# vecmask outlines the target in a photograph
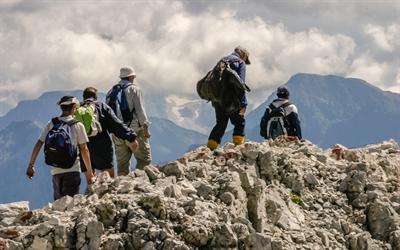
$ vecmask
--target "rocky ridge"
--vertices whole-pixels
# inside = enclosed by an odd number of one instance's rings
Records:
[[[105,177],[100,179],[92,187],[88,196],[65,197],[41,209],[30,211],[27,202],[0,205],[0,249],[182,249],[331,249],[400,249],[400,147],[394,140],[356,149],[347,149],[339,145],[330,150],[324,151],[307,141],[278,140],[259,143],[247,142],[239,147],[229,144],[213,152],[204,147],[188,153],[178,160],[158,167],[148,166],[143,170],[137,170],[128,176],[113,179]]]

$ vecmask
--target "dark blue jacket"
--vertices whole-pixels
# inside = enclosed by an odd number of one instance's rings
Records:
[[[227,61],[234,60],[236,61],[232,63],[231,62],[230,67],[237,72],[239,76],[245,84],[246,72],[246,65],[244,61],[242,60],[237,52],[233,52],[233,53],[225,57],[224,56],[224,60],[229,60]],[[237,97],[239,98],[240,102],[240,107],[242,108],[247,107],[248,104],[246,96],[244,91],[240,91],[242,92],[239,92]]]
[[[102,170],[102,169],[109,168],[113,166],[113,147],[112,140],[110,134],[114,134],[116,137],[132,142],[136,139],[136,135],[134,131],[127,127],[115,114],[111,107],[104,103],[91,100],[92,99],[88,99],[84,101],[90,102],[94,102],[99,118],[102,129],[101,133],[99,133],[95,136],[89,138],[89,143],[87,144],[90,152],[92,164],[94,168]]]
[[[296,136],[300,139],[302,139],[302,134],[301,130],[300,121],[298,115],[297,107],[293,104],[291,104],[285,108],[286,118],[288,125],[286,128],[287,132],[289,136]],[[260,123],[260,135],[266,139],[268,139],[267,136],[267,124],[269,120],[270,116],[269,117],[271,109],[270,111],[269,105],[265,111]],[[286,99],[279,98],[275,100],[272,103],[275,107],[279,107],[287,101]]]

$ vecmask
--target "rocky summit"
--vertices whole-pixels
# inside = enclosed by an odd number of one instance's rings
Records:
[[[340,145],[325,151],[307,141],[279,139],[260,143],[248,142],[240,146],[229,144],[213,152],[203,146],[175,161],[161,166],[149,166],[142,170],[136,170],[128,176],[112,179],[107,176],[98,179],[86,196],[65,197],[41,209],[30,211],[27,201],[0,205],[0,249],[174,249],[280,249],[400,249],[400,147],[394,140],[355,149],[347,149]]]

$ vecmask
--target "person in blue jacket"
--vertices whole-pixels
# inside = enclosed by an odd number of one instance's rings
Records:
[[[83,92],[84,103],[93,103],[97,112],[101,130],[98,134],[92,137],[89,137],[88,147],[90,152],[90,156],[93,168],[101,171],[102,172],[106,171],[114,178],[113,154],[114,156],[112,140],[110,135],[111,133],[121,139],[129,141],[131,150],[135,151],[138,146],[136,139],[137,135],[134,131],[126,126],[115,114],[111,107],[104,103],[97,100],[97,89],[93,87],[88,87]],[[85,172],[84,164],[81,171]]]
[[[244,138],[245,120],[244,116],[248,102],[246,98],[245,91],[232,87],[229,82],[225,81],[222,88],[222,95],[220,103],[212,103],[215,110],[216,120],[216,124],[210,133],[207,145],[211,150],[216,149],[220,143],[226,129],[229,119],[234,126],[232,141],[236,145],[244,144]],[[246,65],[250,65],[249,52],[244,48],[240,46],[235,48],[233,53],[223,58],[225,60],[230,61],[230,67],[237,72],[243,83],[245,83],[246,73]]]
[[[294,136],[298,138],[298,139],[302,139],[302,135],[299,117],[298,116],[298,112],[297,107],[293,104],[289,102],[289,98],[290,94],[288,88],[284,86],[282,86],[277,89],[277,98],[267,107],[265,112],[261,120],[260,125],[260,135],[266,139],[274,138],[269,135],[268,128],[268,123],[272,117],[271,112],[272,114],[273,109],[282,108],[283,112],[284,127],[286,131],[286,136]]]

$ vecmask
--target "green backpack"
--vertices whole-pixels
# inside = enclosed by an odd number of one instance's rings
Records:
[[[98,118],[97,110],[94,104],[95,103],[86,102],[80,107],[79,107],[75,113],[75,119],[83,124],[88,137],[92,137],[98,135],[96,134],[101,133],[101,126],[99,121]]]

